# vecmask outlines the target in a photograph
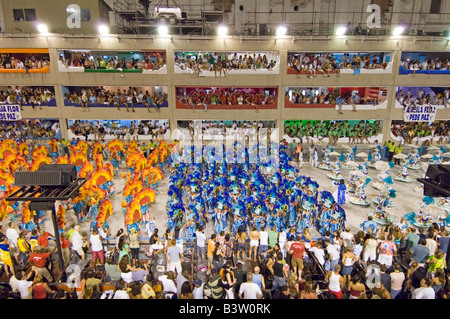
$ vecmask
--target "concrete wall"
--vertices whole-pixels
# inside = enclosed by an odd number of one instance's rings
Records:
[[[31,0],[9,1],[3,0],[1,3],[5,28],[4,31],[10,33],[37,33],[36,26],[39,23],[45,23],[48,27],[50,33],[77,33],[92,34],[97,33],[97,28],[99,23],[104,15],[104,12],[100,13],[100,2],[89,0],[60,0],[56,1],[52,0],[41,0],[37,1]],[[66,8],[71,4],[78,4],[81,9],[90,9],[90,21],[81,22],[81,28],[69,28],[67,25],[67,15]],[[33,22],[21,21],[14,21],[13,9],[35,9],[37,21]],[[109,21],[103,21],[105,24]]]
[[[12,74],[4,73],[0,75],[0,86],[16,85],[27,86],[54,86],[58,107],[45,108],[41,111],[34,111],[26,107],[22,114],[22,118],[60,118],[63,130],[65,119],[169,119],[172,129],[178,120],[199,119],[219,119],[274,120],[279,128],[283,127],[283,120],[310,119],[379,119],[384,121],[384,137],[388,137],[391,120],[403,118],[402,110],[394,108],[396,86],[432,86],[441,87],[450,84],[450,75],[398,75],[398,68],[402,51],[425,51],[450,52],[446,41],[415,41],[411,38],[381,40],[376,38],[366,40],[350,38],[346,41],[339,39],[314,40],[310,39],[277,39],[271,38],[247,40],[238,38],[218,39],[188,39],[180,37],[166,38],[136,38],[132,36],[117,38],[113,37],[104,39],[94,38],[66,38],[60,37],[0,38],[0,48],[49,48],[51,63],[49,74]],[[119,74],[58,72],[58,49],[62,48],[66,49],[129,50],[162,49],[166,50],[168,63],[167,74],[156,75],[134,74],[126,73],[123,78]],[[174,74],[173,52],[181,50],[224,51],[279,51],[281,59],[280,73],[267,75],[230,75],[226,77],[193,78],[190,74]],[[342,74],[339,78],[334,75],[328,77],[318,76],[312,79],[286,74],[287,51],[309,51],[393,52],[393,74],[366,75]],[[61,86],[168,86],[169,107],[161,109],[159,113],[148,113],[146,109],[137,109],[135,113],[113,108],[105,109],[94,108],[86,113],[75,107],[64,107]],[[279,86],[278,109],[270,110],[215,110],[203,111],[181,110],[175,108],[175,86],[226,86],[241,87],[264,86]],[[284,107],[284,93],[287,86],[311,87],[330,86],[352,87],[363,86],[388,87],[388,108],[369,111],[347,112],[338,116],[334,109],[296,109]],[[437,119],[450,120],[450,109],[437,110]]]

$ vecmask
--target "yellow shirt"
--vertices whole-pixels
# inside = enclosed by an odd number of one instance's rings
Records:
[[[214,252],[215,248],[215,242],[213,240],[209,240],[208,243],[207,255],[210,257],[213,257]]]
[[[18,246],[21,252],[26,252],[30,251],[30,244],[24,239],[19,238],[18,241]]]
[[[388,146],[389,152],[393,152],[394,151],[395,145],[392,143],[388,143],[387,146]]]

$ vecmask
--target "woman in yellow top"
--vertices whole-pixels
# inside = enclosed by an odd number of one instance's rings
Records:
[[[30,251],[31,251],[31,247],[29,243],[26,240],[26,236],[27,232],[26,230],[22,230],[19,234],[18,243],[18,247],[20,251],[19,256],[19,260],[21,261],[22,265],[25,265],[27,263]]]
[[[444,250],[437,250],[439,251],[435,255],[428,257],[427,261],[428,265],[428,271],[433,274],[435,273],[437,269],[440,269],[445,270],[446,266],[446,262],[445,255],[443,251]]]
[[[5,266],[5,270],[6,274],[9,278],[10,274],[15,275],[13,264],[10,253],[10,247],[8,241],[6,237],[3,233],[0,233],[0,258],[3,263]]]

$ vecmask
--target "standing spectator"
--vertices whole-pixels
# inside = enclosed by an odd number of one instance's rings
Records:
[[[344,252],[342,255],[342,270],[341,274],[343,275],[346,280],[347,283],[350,282],[351,276],[354,266],[355,263],[358,259],[358,257],[352,252],[351,247],[346,247]]]
[[[269,250],[269,241],[268,243],[269,234],[267,230],[266,230],[264,226],[261,226],[260,237],[259,254],[262,255],[267,251]]]
[[[310,248],[309,249],[314,255],[321,266],[323,267],[325,263],[325,252],[322,247],[322,245],[320,241],[318,241],[315,246],[313,246]]]
[[[205,286],[204,291],[208,299],[223,299],[224,295],[224,291],[222,287],[222,278],[217,269],[213,268],[212,270],[211,268],[211,274],[207,283]]]
[[[278,252],[276,258],[276,259],[273,264],[267,266],[273,277],[272,290],[273,292],[277,287],[281,287],[286,286],[286,279],[288,278],[288,274],[287,269],[283,263],[283,256],[281,252]],[[248,282],[248,277],[247,280]]]
[[[47,260],[50,256],[51,252],[43,252],[41,248],[39,246],[35,246],[33,251],[30,255],[28,260],[29,262],[33,262],[33,266],[34,264],[36,270],[36,274],[39,274],[43,276],[48,282],[52,282],[53,280],[52,276],[48,269],[46,267]]]
[[[376,284],[375,288],[372,289],[372,298],[374,299],[391,299],[390,293],[389,292],[384,285],[382,281],[381,281],[377,283]],[[374,298],[374,296],[378,296],[376,297]]]
[[[41,247],[45,249],[43,250],[46,251],[48,250],[48,245],[49,237],[55,237],[44,229],[40,229],[39,231],[39,235],[37,240],[37,244]]]
[[[427,258],[428,268],[429,273],[433,275],[438,269],[445,270],[447,267],[446,261],[444,257],[444,254],[442,250],[438,250],[436,254],[432,255]]]
[[[102,245],[103,238],[99,234],[98,228],[95,228],[92,233],[90,237],[90,242],[92,254],[92,267],[96,268],[97,264],[102,265],[104,264],[104,254],[103,243]]]
[[[433,231],[429,231],[431,232],[428,232],[428,237],[426,240],[426,247],[428,247],[430,256],[434,256],[437,251],[437,243],[435,239],[434,240],[435,235]]]
[[[252,273],[253,277],[252,282],[256,283],[263,292],[266,290],[264,289],[266,289],[264,276],[260,273],[260,268],[259,266],[255,266]]]
[[[207,271],[209,275],[213,265],[213,261],[216,244],[215,239],[216,239],[216,235],[217,234],[213,233],[208,241],[207,252],[207,262],[208,260],[207,267]]]
[[[340,260],[340,255],[338,251],[334,245],[330,243],[330,240],[331,239],[327,238],[325,239],[326,251],[328,255],[328,258],[325,265],[325,270],[327,271],[331,271],[334,269],[335,265],[338,265]]]
[[[257,227],[255,226],[253,226],[252,230],[250,233],[250,240],[249,257],[247,258],[252,259],[252,252],[253,254],[253,261],[256,262],[260,236],[260,232],[259,232]]]
[[[49,299],[50,296],[47,294],[52,294],[56,291],[53,291],[48,285],[48,284],[43,282],[43,277],[40,275],[38,273],[33,281],[32,289],[33,291],[33,299]]]
[[[170,241],[170,245],[166,248],[166,256],[168,264],[168,271],[176,271],[178,275],[179,274],[181,275],[182,268],[181,267],[181,260],[183,257],[183,253],[181,249],[176,245],[176,241],[177,240],[173,239]]]
[[[273,249],[276,244],[278,244],[279,234],[277,231],[277,230],[276,226],[272,226],[268,233],[268,241],[270,249]]]
[[[304,267],[303,262],[303,254],[305,254],[305,247],[303,243],[301,241],[301,236],[297,234],[296,240],[295,242],[291,244],[290,249],[292,256],[291,263],[292,271],[297,274],[299,279],[303,278],[302,277],[302,272]]]
[[[305,282],[304,288],[301,292],[299,298],[300,299],[318,299],[318,292],[313,290],[313,285],[311,281],[306,281],[308,282]]]
[[[371,261],[375,261],[376,259],[377,241],[372,234],[367,234],[367,238],[364,243],[363,254],[363,260],[366,262]]]
[[[401,148],[401,143],[400,143],[395,147],[394,152],[394,157],[395,163],[393,164],[398,165],[400,165],[400,158],[395,158],[395,155],[401,154],[403,150],[402,146]]]
[[[343,247],[346,248],[348,247],[353,248],[354,240],[355,242],[354,235],[350,232],[350,228],[346,227],[340,234],[340,238],[341,238],[343,243]]]
[[[412,256],[411,252],[411,248],[415,245],[418,244],[420,238],[418,234],[416,233],[416,229],[412,227],[409,227],[407,230],[407,234],[405,235],[403,239],[406,243],[406,247],[405,248],[406,252],[406,256],[407,260],[410,260]]]
[[[79,254],[80,258],[84,261],[86,257],[83,249],[84,239],[80,232],[81,230],[80,225],[76,225],[73,232],[71,236],[72,250]]]
[[[32,281],[27,280],[30,279],[34,274],[37,278],[37,273],[34,267],[32,267],[32,271],[30,271],[26,276],[23,271],[19,271],[15,276],[17,279],[17,289],[20,295],[21,300],[22,299],[33,299],[33,291],[32,289],[33,281]]]
[[[204,285],[202,281],[199,279],[195,279],[193,283],[194,285],[193,292],[192,290],[193,298],[194,299],[204,299],[203,290]]]
[[[347,288],[348,286],[349,295],[349,299],[358,299],[361,295],[366,293],[366,288],[365,284],[361,283],[361,277],[357,272],[351,279],[348,283]]]
[[[410,251],[411,251],[412,260],[418,262],[419,266],[424,265],[430,253],[429,249],[426,245],[426,240],[422,238],[422,239],[419,240],[419,243],[413,246]]]
[[[239,299],[262,299],[263,295],[261,290],[258,285],[253,282],[252,283],[253,275],[250,271],[247,274],[247,282],[242,283],[240,287],[238,297],[239,295]]]
[[[391,278],[391,288],[390,292],[391,296],[391,299],[396,299],[396,298],[402,291],[402,287],[405,280],[405,276],[404,272],[401,271],[401,267],[400,264],[396,263],[394,265],[394,271],[389,274]]]
[[[388,148],[388,160],[390,163],[393,159],[395,147],[395,145],[392,141],[388,141],[386,144],[386,145]]]
[[[2,233],[0,233],[0,258],[5,267],[5,272],[8,277],[12,275],[14,277],[15,273],[13,262],[11,256],[10,249],[10,245],[6,236]]]
[[[388,290],[389,294],[391,290],[391,279],[390,275],[386,273],[387,268],[385,265],[381,264],[380,267],[380,279],[383,284],[383,286]]]
[[[431,280],[428,278],[423,278],[420,282],[420,288],[414,290],[414,292],[412,296],[412,299],[435,299],[435,292],[433,288],[431,286]]]
[[[206,244],[206,235],[205,235],[203,230],[203,226],[199,226],[197,229],[196,233],[197,254],[197,256],[201,258],[201,259],[205,259],[206,255],[205,242]]]
[[[224,241],[222,245],[223,251],[226,261],[232,263],[233,261],[233,243],[231,239],[231,237],[229,233],[227,233],[224,238]]]
[[[26,230],[22,230],[19,235],[18,241],[19,255],[19,260],[22,266],[26,266],[25,265],[28,259],[29,255],[31,251],[31,247],[29,243],[27,242],[26,238],[27,232]]]
[[[247,238],[247,234],[244,231],[243,227],[239,225],[236,235],[237,247],[237,251],[236,256],[237,260],[243,260],[245,257],[245,246]]]
[[[16,223],[12,221],[8,223],[8,228],[6,232],[6,237],[9,243],[10,249],[10,254],[13,259],[17,262],[18,262],[17,256],[18,254],[18,248],[17,244],[19,236],[19,234],[16,228]]]
[[[61,247],[64,264],[64,266],[68,264],[70,264],[69,263],[71,259],[71,252],[70,247],[71,243],[66,237],[66,235],[64,229],[61,229],[59,238],[60,240]]]
[[[378,247],[378,254],[379,252],[378,261],[379,263],[388,267],[392,267],[393,257],[396,255],[397,251],[397,247],[393,241],[393,236],[394,235],[390,234],[387,236],[387,240],[381,241]]]
[[[328,283],[328,289],[330,293],[336,297],[336,299],[343,299],[343,294],[342,290],[345,284],[345,280],[343,276],[340,275],[341,268],[342,267],[338,264],[334,266],[333,270],[329,270],[326,275],[324,280]]]
[[[134,266],[139,259],[139,252],[140,248],[139,239],[139,232],[133,227],[129,236],[129,245],[131,256],[131,264]]]
[[[438,249],[442,250],[444,254],[444,258],[447,258],[448,250],[450,239],[448,231],[444,228],[440,233],[440,236],[439,236],[437,241],[438,245]]]

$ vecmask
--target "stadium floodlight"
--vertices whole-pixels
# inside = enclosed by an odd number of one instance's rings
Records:
[[[158,30],[158,34],[161,36],[168,36],[169,31],[167,26],[165,25],[159,25]]]
[[[38,33],[47,34],[49,31],[47,25],[43,23],[41,23],[37,25],[37,30],[40,32]]]
[[[219,37],[225,37],[227,35],[228,31],[228,30],[227,26],[223,25],[220,25],[217,30],[217,33]]]
[[[392,35],[394,36],[398,36],[402,35],[405,29],[403,26],[398,26],[392,31]]]
[[[109,27],[106,25],[103,24],[98,26],[98,31],[100,35],[105,35],[109,34]]]
[[[283,25],[282,25],[278,26],[278,27],[276,31],[276,36],[278,37],[282,37],[286,35],[287,31],[287,27]]]
[[[344,26],[339,26],[336,30],[335,32],[337,37],[345,37],[346,31],[347,33],[347,28]]]

